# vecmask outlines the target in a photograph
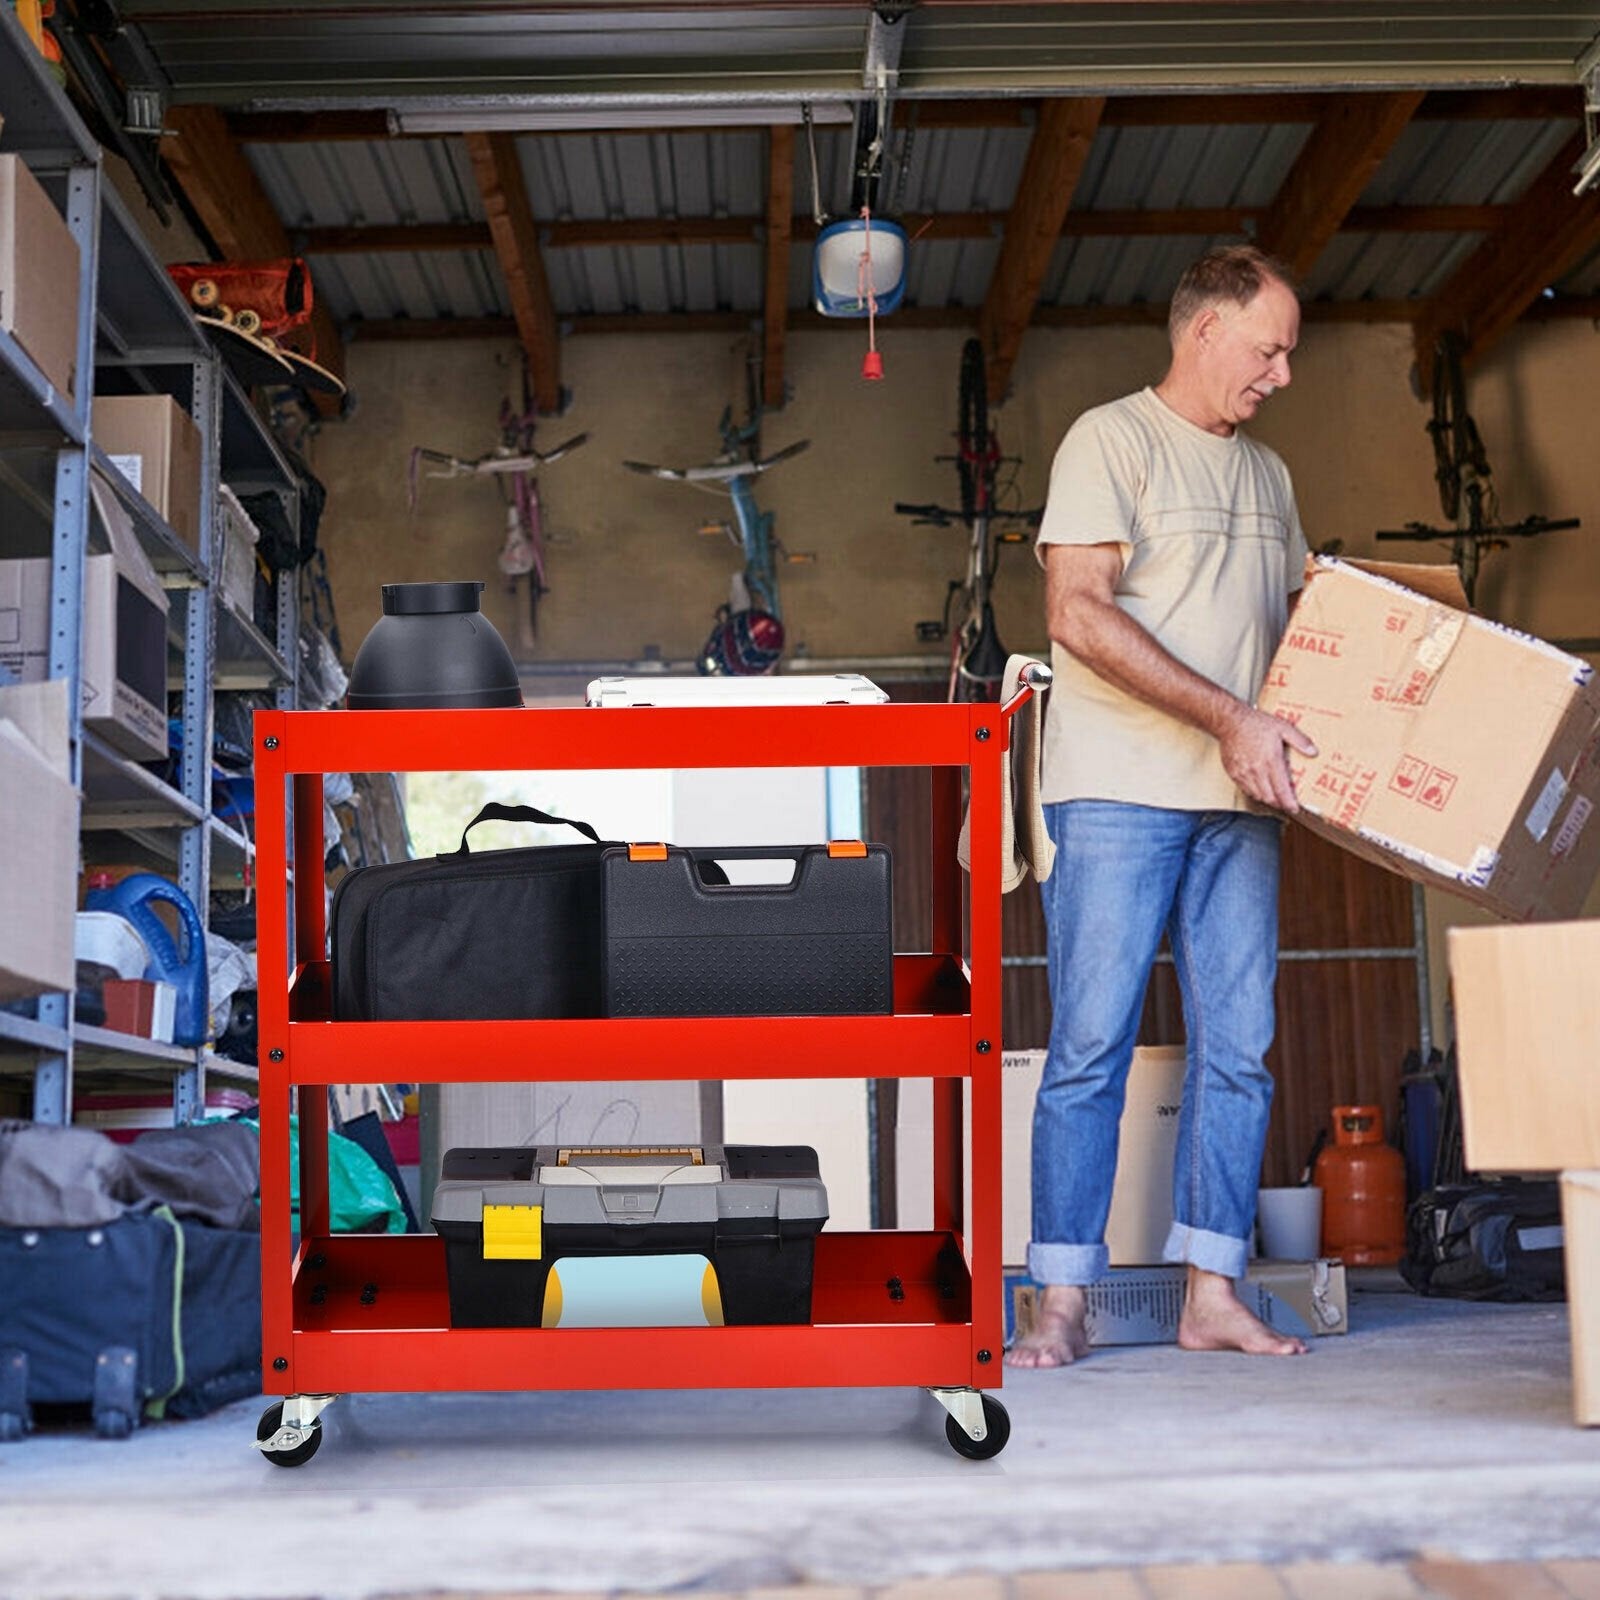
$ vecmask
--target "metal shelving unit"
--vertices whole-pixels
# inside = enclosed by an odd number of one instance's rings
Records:
[[[70,682],[72,779],[81,792],[80,834],[117,835],[129,854],[172,876],[203,914],[213,887],[237,887],[253,878],[253,841],[211,814],[212,696],[217,687],[271,688],[279,710],[295,705],[297,611],[293,581],[282,581],[273,639],[223,599],[210,580],[218,562],[215,512],[218,481],[287,493],[298,487],[292,470],[239,385],[227,373],[122,200],[103,178],[100,149],[52,78],[9,7],[0,7],[0,151],[21,156],[64,216],[80,252],[77,394],[58,394],[17,341],[0,330],[0,485],[21,512],[13,536],[0,535],[0,556],[43,554],[46,532],[52,565],[50,675]],[[84,564],[90,537],[90,472],[105,483],[130,516],[137,538],[169,593],[172,664],[169,686],[181,690],[183,746],[173,784],[82,728],[79,710]],[[254,1072],[192,1047],[164,1045],[76,1022],[71,995],[46,995],[37,1002],[37,1019],[0,1010],[0,1072],[32,1074],[35,1119],[62,1123],[70,1117],[74,1071],[128,1071],[172,1082],[178,1119],[202,1108],[207,1074],[254,1081]],[[192,550],[94,442],[92,394],[98,392],[169,394],[194,419],[203,440],[199,548]]]

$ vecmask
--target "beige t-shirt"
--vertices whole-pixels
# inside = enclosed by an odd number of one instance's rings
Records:
[[[1306,547],[1287,469],[1275,452],[1236,431],[1230,438],[1214,435],[1176,414],[1149,388],[1081,415],[1058,448],[1036,551],[1043,564],[1046,544],[1121,544],[1124,562],[1114,601],[1180,662],[1253,704],[1287,621],[1287,595],[1301,586]],[[1043,801],[1095,798],[1184,810],[1246,810],[1246,799],[1223,769],[1216,739],[1113,686],[1057,644],[1052,648],[1055,677],[1046,720]]]

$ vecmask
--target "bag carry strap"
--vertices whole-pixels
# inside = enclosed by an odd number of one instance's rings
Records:
[[[602,843],[597,832],[588,823],[553,815],[529,806],[509,806],[492,802],[485,805],[465,828],[457,855],[470,855],[468,836],[472,828],[483,821],[492,820],[535,823],[553,826],[565,826],[573,828],[598,845]]]

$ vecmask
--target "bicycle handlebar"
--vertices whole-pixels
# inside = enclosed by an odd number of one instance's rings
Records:
[[[942,507],[934,504],[919,504],[895,502],[893,508],[896,514],[908,516],[940,526],[967,521],[964,514],[960,509]],[[1038,526],[1044,514],[1044,507],[1025,510],[996,510],[988,513],[988,520],[993,523],[1002,522],[1021,522],[1031,526]]]

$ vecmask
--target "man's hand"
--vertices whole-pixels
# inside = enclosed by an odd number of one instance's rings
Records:
[[[1285,749],[1287,744],[1310,758],[1318,754],[1315,743],[1293,723],[1240,702],[1218,735],[1222,762],[1226,772],[1250,798],[1293,815],[1299,811]]]

